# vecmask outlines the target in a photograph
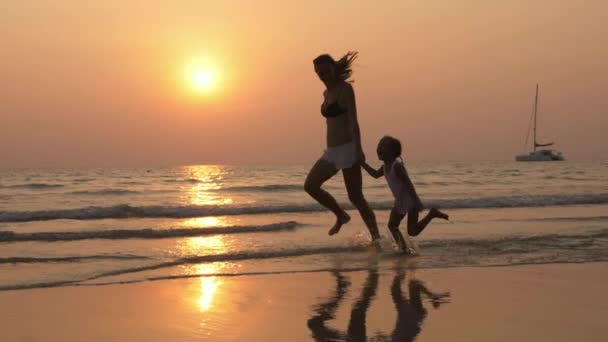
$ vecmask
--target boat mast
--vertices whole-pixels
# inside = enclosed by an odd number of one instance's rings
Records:
[[[537,124],[537,115],[538,97],[538,93],[539,87],[537,83],[536,85],[535,103],[534,108],[534,125],[533,129],[534,133],[534,152],[536,152],[537,142],[536,138]]]

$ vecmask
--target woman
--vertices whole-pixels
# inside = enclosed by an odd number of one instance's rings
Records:
[[[350,216],[342,209],[330,194],[321,188],[322,184],[335,175],[341,169],[350,201],[359,211],[374,241],[380,238],[374,214],[364,197],[362,191],[362,175],[360,163],[364,161],[365,157],[361,145],[361,139],[357,116],[354,92],[349,80],[352,74],[352,63],[357,57],[357,52],[349,52],[337,61],[327,54],[321,55],[313,60],[315,71],[326,87],[323,104],[321,106],[321,113],[325,117],[327,126],[327,148],[322,156],[311,169],[306,179],[304,187],[306,192],[321,204],[333,212],[336,216],[336,222],[327,234],[332,235],[338,233],[341,227],[350,220]]]

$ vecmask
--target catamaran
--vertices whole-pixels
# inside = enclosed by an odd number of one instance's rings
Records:
[[[550,146],[554,144],[553,142],[549,143],[539,143],[537,140],[537,121],[538,99],[539,87],[537,83],[536,87],[536,91],[534,108],[533,119],[533,133],[534,139],[533,150],[526,154],[517,155],[515,158],[516,161],[559,161],[564,160],[562,153],[551,149],[538,149],[536,148]],[[530,134],[530,129],[528,129],[525,145],[527,145],[528,138]]]

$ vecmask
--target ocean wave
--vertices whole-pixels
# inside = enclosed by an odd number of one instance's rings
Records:
[[[568,217],[553,217],[537,218],[527,219],[527,221],[601,221],[608,220],[608,216],[605,216],[601,215],[599,216],[590,216]]]
[[[163,180],[163,182],[170,183],[191,183],[189,184],[201,183],[202,181],[198,179],[192,178],[188,178],[186,179],[169,179]]]
[[[170,275],[162,276],[146,277],[142,279],[101,282],[93,283],[73,284],[76,286],[96,286],[113,285],[138,283],[148,281],[170,280],[196,278],[207,277],[234,277],[257,276],[270,275],[293,274],[311,273],[334,272],[338,272],[345,273],[363,271],[373,269],[384,269],[378,266],[360,266],[358,267],[327,267],[310,269],[294,270],[270,271],[246,272],[225,273],[223,272],[211,273],[189,274]]]
[[[142,192],[132,190],[120,189],[102,189],[100,190],[90,190],[76,191],[70,192],[70,194],[77,195],[89,195],[93,196],[102,195],[119,195],[138,194]]]
[[[567,176],[566,177],[562,177],[561,179],[575,181],[595,181],[595,179],[591,178],[572,177],[571,177]]]
[[[608,260],[608,252],[606,248],[608,233],[607,229],[585,234],[576,234],[566,235],[554,234],[531,236],[513,236],[494,239],[459,239],[427,241],[418,245],[424,249],[424,254],[430,257],[436,252],[443,253],[447,251],[451,252],[457,257],[465,264],[471,265],[470,258],[475,256],[482,258],[494,257],[506,254],[519,254],[523,255],[529,252],[536,252],[541,249],[550,250],[554,249],[574,251],[601,251],[594,253],[588,253],[583,256],[588,261]],[[284,258],[335,254],[369,252],[369,245],[352,245],[350,246],[324,246],[265,251],[239,252],[187,257],[167,262],[122,269],[101,273],[86,279],[88,281],[106,277],[141,272],[182,265],[219,262]],[[438,261],[427,266],[453,266],[454,264],[445,264],[445,261],[437,260]],[[392,258],[396,255],[391,251],[379,255],[380,258]],[[565,261],[556,257],[555,261],[560,262]],[[467,260],[462,259],[463,254]]]
[[[519,236],[507,236],[498,238],[425,240],[418,243],[422,255],[412,259],[411,267],[420,268],[479,267],[513,266],[518,265],[567,263],[600,262],[608,261],[608,229],[604,229],[585,233],[571,234],[554,234]],[[232,262],[284,258],[291,258],[348,253],[351,257],[348,268],[334,268],[329,265],[309,264],[317,269],[307,270],[297,269],[259,272],[244,270],[231,273],[215,273],[192,275],[181,275],[169,274],[150,277],[144,273],[139,279],[112,280],[106,284],[116,284],[142,281],[207,276],[236,276],[287,273],[337,271],[353,271],[369,269],[371,264],[388,269],[395,266],[393,262],[378,263],[403,258],[402,254],[388,248],[379,253],[370,254],[368,245],[351,245],[349,246],[316,246],[293,248],[287,247],[263,251],[241,251],[211,255],[192,256],[100,272],[89,276],[80,276],[62,280],[6,285],[0,285],[0,291],[75,285],[94,285],[93,281],[98,281],[107,277],[123,276],[185,265],[221,262]],[[87,257],[61,257],[36,260],[30,262],[75,262],[98,258],[113,257],[104,255]],[[138,256],[127,256],[132,259]],[[25,256],[23,262],[28,262]]]
[[[224,191],[243,192],[255,192],[278,191],[296,191],[303,190],[303,184],[268,184],[266,185],[237,186],[225,187],[214,190]]]
[[[608,228],[587,233],[577,234],[543,234],[528,236],[510,236],[495,238],[473,239],[441,239],[425,241],[418,244],[421,248],[430,249],[439,247],[457,250],[462,250],[475,255],[484,256],[491,254],[500,254],[518,252],[536,252],[541,248],[554,249],[584,247],[589,247],[594,245],[601,246],[608,244]],[[473,251],[472,248],[478,249],[480,252]],[[607,257],[608,253],[604,253]]]
[[[608,220],[608,216],[601,215],[599,216],[583,216],[561,217],[558,216],[554,217],[526,218],[504,218],[488,219],[484,219],[484,221],[503,222],[551,222],[570,221],[574,222],[589,221],[591,222],[596,221],[604,221]],[[478,220],[458,220],[459,223],[476,223],[481,222]]]
[[[88,281],[106,277],[141,272],[182,265],[231,261],[254,260],[284,258],[308,256],[313,255],[323,255],[356,252],[361,252],[370,251],[368,246],[358,245],[360,246],[345,246],[323,247],[299,248],[270,251],[226,253],[214,255],[196,256],[182,258],[172,261],[137,267],[122,269],[101,273],[82,280],[83,281]]]
[[[81,282],[90,281],[107,277],[116,276],[159,269],[183,265],[201,263],[207,263],[221,261],[234,261],[256,259],[264,259],[279,258],[296,257],[321,254],[332,254],[352,252],[360,252],[368,250],[368,246],[352,246],[348,247],[328,247],[310,248],[276,251],[229,253],[216,255],[198,256],[182,258],[172,261],[136,267],[114,270],[83,278],[20,284],[8,285],[0,285],[0,291],[20,290],[42,288],[76,285]]]
[[[32,189],[36,190],[43,189],[60,188],[65,186],[61,184],[36,183],[26,183],[24,184],[20,184],[4,186],[1,187],[8,188],[17,188]]]
[[[264,225],[234,226],[220,227],[192,228],[186,228],[164,229],[160,230],[150,229],[122,230],[86,231],[60,232],[16,233],[12,231],[0,231],[0,242],[12,242],[35,241],[53,242],[58,241],[72,241],[94,239],[154,239],[199,236],[225,234],[258,233],[285,231],[293,230],[303,224],[293,221],[277,223]]]
[[[148,183],[136,181],[122,181],[117,183],[117,184],[124,185],[143,185]]]
[[[106,207],[89,207],[70,209],[31,211],[0,211],[0,222],[22,222],[61,219],[75,219],[82,220],[116,218],[177,218],[261,214],[284,213],[316,212],[327,210],[317,204],[311,203],[309,204],[262,205],[198,205],[176,206],[133,206],[125,204]],[[427,208],[434,207],[449,209],[535,207],[577,205],[608,204],[608,193],[592,194],[552,195],[518,196],[508,196],[452,199],[432,199],[423,201]],[[393,205],[392,201],[371,203],[372,208],[379,210],[386,210],[391,209]],[[351,210],[353,206],[349,204],[343,204],[344,208]]]
[[[75,178],[77,179],[73,179],[72,181],[78,183],[84,183],[88,182],[93,181],[96,179],[94,178]]]
[[[303,189],[303,184],[264,184],[262,185],[222,186],[218,184],[209,189],[209,191],[234,192],[256,192],[279,191],[299,191]],[[201,183],[204,181],[192,178],[187,179],[169,179],[162,181],[169,183],[190,183],[192,184]]]
[[[146,259],[150,258],[145,256],[129,255],[90,255],[88,256],[79,256],[57,257],[6,257],[0,258],[0,264],[4,264],[9,263],[13,264],[20,263],[54,263],[77,262],[96,260],[127,260]]]

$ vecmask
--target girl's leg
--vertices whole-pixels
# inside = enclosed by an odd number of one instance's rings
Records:
[[[338,204],[332,195],[320,188],[323,183],[335,175],[338,171],[332,164],[324,160],[320,159],[315,164],[309,172],[304,185],[305,191],[322,205],[332,211],[336,216],[336,222],[330,231],[330,236],[332,230],[339,230],[341,226],[349,221],[350,217]]]
[[[357,164],[350,168],[342,170],[348,195],[351,202],[358,210],[370,233],[373,240],[378,240],[380,237],[374,213],[367,202],[363,195],[362,188],[362,176],[360,164]],[[339,231],[335,231],[336,234]]]
[[[399,226],[405,215],[402,214],[397,210],[394,207],[391,211],[389,220],[388,227],[394,239],[401,251],[407,252],[407,246],[405,241],[399,229]]]
[[[413,209],[408,212],[408,234],[411,236],[416,236],[420,234],[426,227],[432,219],[438,217],[447,220],[448,216],[435,208],[431,208],[429,212],[422,220],[418,221],[419,216],[419,212],[417,210]]]

